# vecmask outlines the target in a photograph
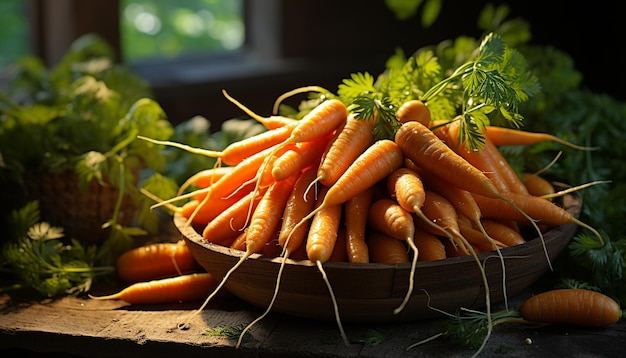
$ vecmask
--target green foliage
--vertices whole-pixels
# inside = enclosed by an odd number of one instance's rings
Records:
[[[407,59],[399,49],[388,61],[386,70],[375,79],[368,73],[354,73],[339,85],[337,95],[358,118],[376,117],[377,123],[375,130],[377,139],[393,137],[399,125],[395,115],[397,109],[407,100],[418,99],[428,104],[432,120],[460,121],[459,141],[465,141],[469,150],[478,150],[484,143],[483,127],[487,125],[519,126],[523,119],[518,110],[519,104],[529,100],[540,88],[538,81],[528,70],[527,64],[520,52],[510,47],[496,33],[489,33],[479,42],[465,37],[453,42],[445,42],[435,47],[429,46],[420,49]],[[461,57],[466,62],[458,62]]]
[[[77,39],[72,45],[58,65],[46,71],[39,58],[29,57],[18,60],[8,68],[14,75],[6,88],[0,92],[0,151],[3,185],[1,189],[3,197],[24,191],[25,185],[23,179],[28,173],[37,173],[43,178],[49,173],[73,172],[78,176],[80,188],[85,188],[90,181],[95,180],[100,184],[119,189],[119,197],[111,219],[104,225],[112,232],[103,248],[111,252],[99,257],[112,259],[132,245],[132,237],[146,234],[145,230],[121,227],[118,222],[123,196],[127,195],[137,203],[143,197],[138,188],[147,171],[160,172],[166,169],[166,160],[161,147],[135,138],[140,135],[162,140],[168,139],[174,131],[161,107],[153,99],[147,82],[130,72],[127,68],[112,61],[113,52],[109,45],[97,36],[89,34]],[[154,194],[160,197],[172,196],[175,192],[170,186],[153,186]],[[156,215],[141,215],[139,225],[155,229]],[[25,197],[16,204],[23,204]]]
[[[62,241],[63,235],[63,228],[53,227],[45,222],[40,222],[38,201],[28,202],[24,207],[12,212],[10,223],[10,230],[17,239],[3,243],[2,248],[2,268],[17,277],[18,286],[0,288],[0,292],[7,289],[19,288],[23,286],[32,288],[45,297],[55,297],[63,295],[74,295],[88,291],[95,277],[112,273],[116,269],[112,266],[95,266],[98,251],[96,246],[85,247],[77,240],[71,240],[70,244],[66,244]]]

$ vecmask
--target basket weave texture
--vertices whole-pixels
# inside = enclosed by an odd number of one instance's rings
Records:
[[[56,226],[64,228],[65,236],[69,238],[74,238],[84,244],[99,244],[109,236],[109,229],[103,229],[102,225],[112,218],[119,191],[113,187],[100,185],[96,180],[92,180],[86,189],[80,189],[77,177],[71,170],[59,174],[45,173],[29,173],[26,177],[26,184],[29,200],[39,200],[42,220]],[[117,224],[128,226],[132,224],[136,213],[137,206],[127,195],[123,200]]]

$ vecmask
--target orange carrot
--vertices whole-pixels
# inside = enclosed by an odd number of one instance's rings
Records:
[[[207,223],[202,233],[203,238],[208,241],[218,244],[234,238],[240,234],[247,224],[246,220],[249,216],[249,213],[254,211],[263,193],[264,192],[250,192],[245,196],[223,211],[213,219]]]
[[[298,178],[295,183],[291,194],[285,206],[278,240],[280,245],[284,248],[284,254],[287,258],[301,246],[307,234],[308,226],[300,226],[297,231],[292,232],[292,228],[305,216],[312,211],[315,205],[317,192],[316,188],[309,190],[309,186],[314,180],[316,176],[316,169],[312,167],[305,170]]]
[[[435,235],[447,237],[455,244],[462,253],[469,254],[465,240],[460,231],[458,223],[458,214],[452,204],[441,195],[429,189],[425,189],[426,197],[423,205],[422,210],[426,218],[439,227],[439,231],[431,225],[427,224],[421,219],[416,221],[416,225],[422,229]]]
[[[419,167],[431,172],[438,177],[442,178],[454,185],[465,190],[485,196],[499,199],[502,195],[485,174],[470,164],[439,139],[430,129],[417,122],[407,122],[402,125],[396,133],[395,140],[406,157],[412,161]]]
[[[271,168],[271,175],[276,180],[282,180],[300,171],[309,166],[319,162],[323,152],[329,141],[331,136],[329,135],[313,141],[295,143],[292,148],[288,149],[278,157],[274,161]]]
[[[312,219],[306,243],[306,252],[310,261],[324,263],[328,261],[334,249],[341,220],[342,212],[342,205],[338,204],[322,207],[322,204],[325,200],[325,195],[328,195],[328,187],[323,187],[323,191],[317,201],[316,205],[321,209],[317,210]]]
[[[493,251],[505,247],[505,245],[494,238],[488,235],[486,231],[484,232],[477,229],[468,218],[463,215],[459,214],[458,221],[459,230],[463,236],[472,247],[479,252]]]
[[[184,204],[178,210],[182,215],[196,224],[205,225],[209,222],[214,219],[224,211],[233,205],[239,200],[251,192],[254,188],[254,183],[245,184],[234,193],[224,196],[219,197],[215,196],[210,197],[199,195],[198,199],[194,199]]]
[[[399,122],[403,123],[411,121],[415,121],[420,123],[427,127],[430,127],[431,118],[429,109],[425,103],[419,100],[409,100],[401,105],[397,111],[396,116]]]
[[[404,209],[393,200],[384,198],[376,200],[371,206],[368,217],[369,224],[376,230],[401,241],[406,241],[413,253],[412,264],[409,279],[408,289],[404,299],[400,305],[394,311],[394,315],[402,311],[408,302],[413,291],[415,267],[420,252],[414,242],[415,225],[410,212]]]
[[[205,188],[211,185],[225,175],[229,173],[233,170],[233,166],[224,166],[222,167],[217,167],[209,169],[202,170],[196,173],[190,177],[180,186],[178,191],[178,195],[180,195],[189,187],[193,185],[198,188]]]
[[[337,233],[337,237],[335,245],[332,253],[329,259],[330,262],[348,262],[347,243],[346,230],[344,226],[340,226]]]
[[[551,134],[538,132],[533,132],[497,126],[486,126],[484,129],[485,136],[489,138],[493,144],[497,146],[506,145],[532,145],[548,141],[564,145],[575,149],[584,150],[596,150],[600,147],[587,147],[574,144]]]
[[[371,145],[374,139],[373,129],[376,122],[374,118],[363,120],[357,119],[351,114],[347,119],[345,124],[336,137],[328,145],[318,169],[318,181],[324,185],[329,186],[335,183],[338,179],[354,161],[360,155]]]
[[[426,197],[424,185],[420,176],[417,172],[406,167],[400,167],[387,177],[387,189],[392,198],[395,198],[398,203],[403,209],[416,215],[422,219],[421,222],[432,226],[436,230],[441,230],[438,226],[425,216],[422,210]]]
[[[344,204],[345,215],[344,213],[347,241],[347,247],[348,261],[355,263],[369,263],[369,256],[368,247],[365,241],[368,214],[373,196],[373,189],[369,188],[350,199]]]
[[[371,231],[367,236],[366,241],[368,245],[370,257],[370,262],[375,263],[381,263],[396,264],[409,263],[410,261],[407,248],[404,242],[382,233],[375,231]]]
[[[131,304],[158,304],[196,301],[204,298],[208,295],[215,289],[217,282],[213,275],[205,272],[203,273],[195,273],[167,278],[135,283],[114,294],[105,296],[90,296],[90,298],[100,300],[122,300]]]
[[[185,242],[181,240],[176,243],[157,243],[144,245],[127,251],[119,256],[116,263],[116,267],[118,276],[123,281],[132,283],[149,280],[185,274],[193,271],[197,269],[198,265]]]
[[[295,121],[282,127],[262,132],[253,136],[235,142],[226,147],[223,151],[217,153],[221,162],[230,165],[235,165],[247,158],[263,150],[274,146],[281,143],[289,137],[296,126],[299,123]]]
[[[457,142],[460,122],[456,121],[449,124],[449,139],[451,147],[456,149],[457,152],[471,164],[487,175],[501,192],[506,191],[511,191],[523,194],[528,194],[527,190],[520,178],[508,163],[493,143],[487,137],[482,147],[476,151],[468,151],[464,143]]]
[[[270,240],[280,227],[281,221],[285,206],[292,191],[298,176],[297,174],[285,180],[276,182],[269,187],[262,197],[253,213],[247,232],[246,247],[246,253],[243,257],[245,258],[251,254],[259,251]]]
[[[419,252],[418,261],[429,261],[442,260],[446,258],[446,251],[445,246],[440,237],[428,232],[421,229],[417,228],[414,235],[414,240],[415,244]]]
[[[557,289],[544,292],[531,297],[522,303],[519,309],[521,315],[526,321],[545,323],[562,324],[585,327],[607,327],[618,322],[624,314],[617,302],[611,298],[599,292],[583,289],[572,288],[570,289]]]
[[[523,236],[516,230],[512,228],[508,225],[504,223],[494,220],[487,219],[483,219],[482,224],[485,230],[490,237],[502,243],[507,246],[513,246],[522,244],[526,242]]]
[[[525,195],[512,193],[507,193],[506,198],[511,201],[526,214],[543,225],[553,227],[572,223],[587,229],[591,231],[598,238],[601,243],[605,242],[597,230],[585,223],[581,221],[566,210],[554,203],[542,198],[529,195]],[[520,223],[528,224],[528,218],[502,200],[498,199],[491,199],[478,195],[474,195],[476,201],[481,209],[484,218],[497,219],[514,220]]]
[[[547,180],[539,175],[531,173],[523,173],[522,176],[524,185],[525,185],[529,194],[540,197],[546,195],[551,195],[555,193],[554,186]]]

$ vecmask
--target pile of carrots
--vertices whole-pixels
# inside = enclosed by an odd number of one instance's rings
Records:
[[[555,203],[542,197],[555,192],[551,184],[537,175],[521,177],[510,167],[495,145],[526,144],[558,139],[547,135],[491,126],[485,130],[486,142],[481,151],[469,152],[457,140],[458,123],[454,121],[443,125],[431,122],[427,107],[417,100],[407,102],[396,114],[401,125],[394,139],[375,140],[372,130],[376,119],[356,119],[340,101],[331,99],[323,102],[301,120],[277,116],[257,119],[269,128],[266,132],[233,144],[221,152],[203,153],[218,157],[223,166],[205,170],[190,178],[184,187],[194,186],[198,189],[168,201],[190,198],[178,211],[200,230],[205,240],[245,251],[247,256],[256,253],[317,261],[342,261],[358,263],[379,262],[401,263],[412,260],[435,260],[478,252],[489,251],[524,243],[520,228],[538,223],[542,230],[568,223],[575,223],[591,229]]]

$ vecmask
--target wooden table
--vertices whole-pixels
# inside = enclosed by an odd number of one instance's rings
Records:
[[[132,306],[120,301],[98,301],[87,298],[66,297],[58,299],[41,299],[31,293],[21,292],[0,295],[0,355],[5,357],[10,353],[38,353],[44,356],[137,357],[171,356],[176,357],[214,356],[227,357],[471,357],[475,350],[455,347],[445,340],[438,339],[407,351],[407,346],[438,333],[443,319],[397,324],[374,324],[344,325],[347,335],[354,343],[349,347],[344,345],[335,322],[323,322],[297,318],[271,313],[250,329],[252,337],[236,349],[236,339],[203,335],[206,328],[245,325],[258,317],[263,311],[251,306],[224,291],[214,298],[206,308],[191,318],[189,330],[181,330],[176,325],[200,306],[201,302],[160,306]],[[496,327],[481,356],[524,357],[562,356],[573,357],[610,357],[621,356],[626,348],[626,319],[607,329],[583,329],[559,326],[501,325]],[[509,307],[517,307],[524,298],[543,289],[540,282],[528,291],[513,298]],[[381,344],[368,344],[363,341],[375,333],[386,337]],[[111,292],[111,286],[94,287],[94,294]]]

